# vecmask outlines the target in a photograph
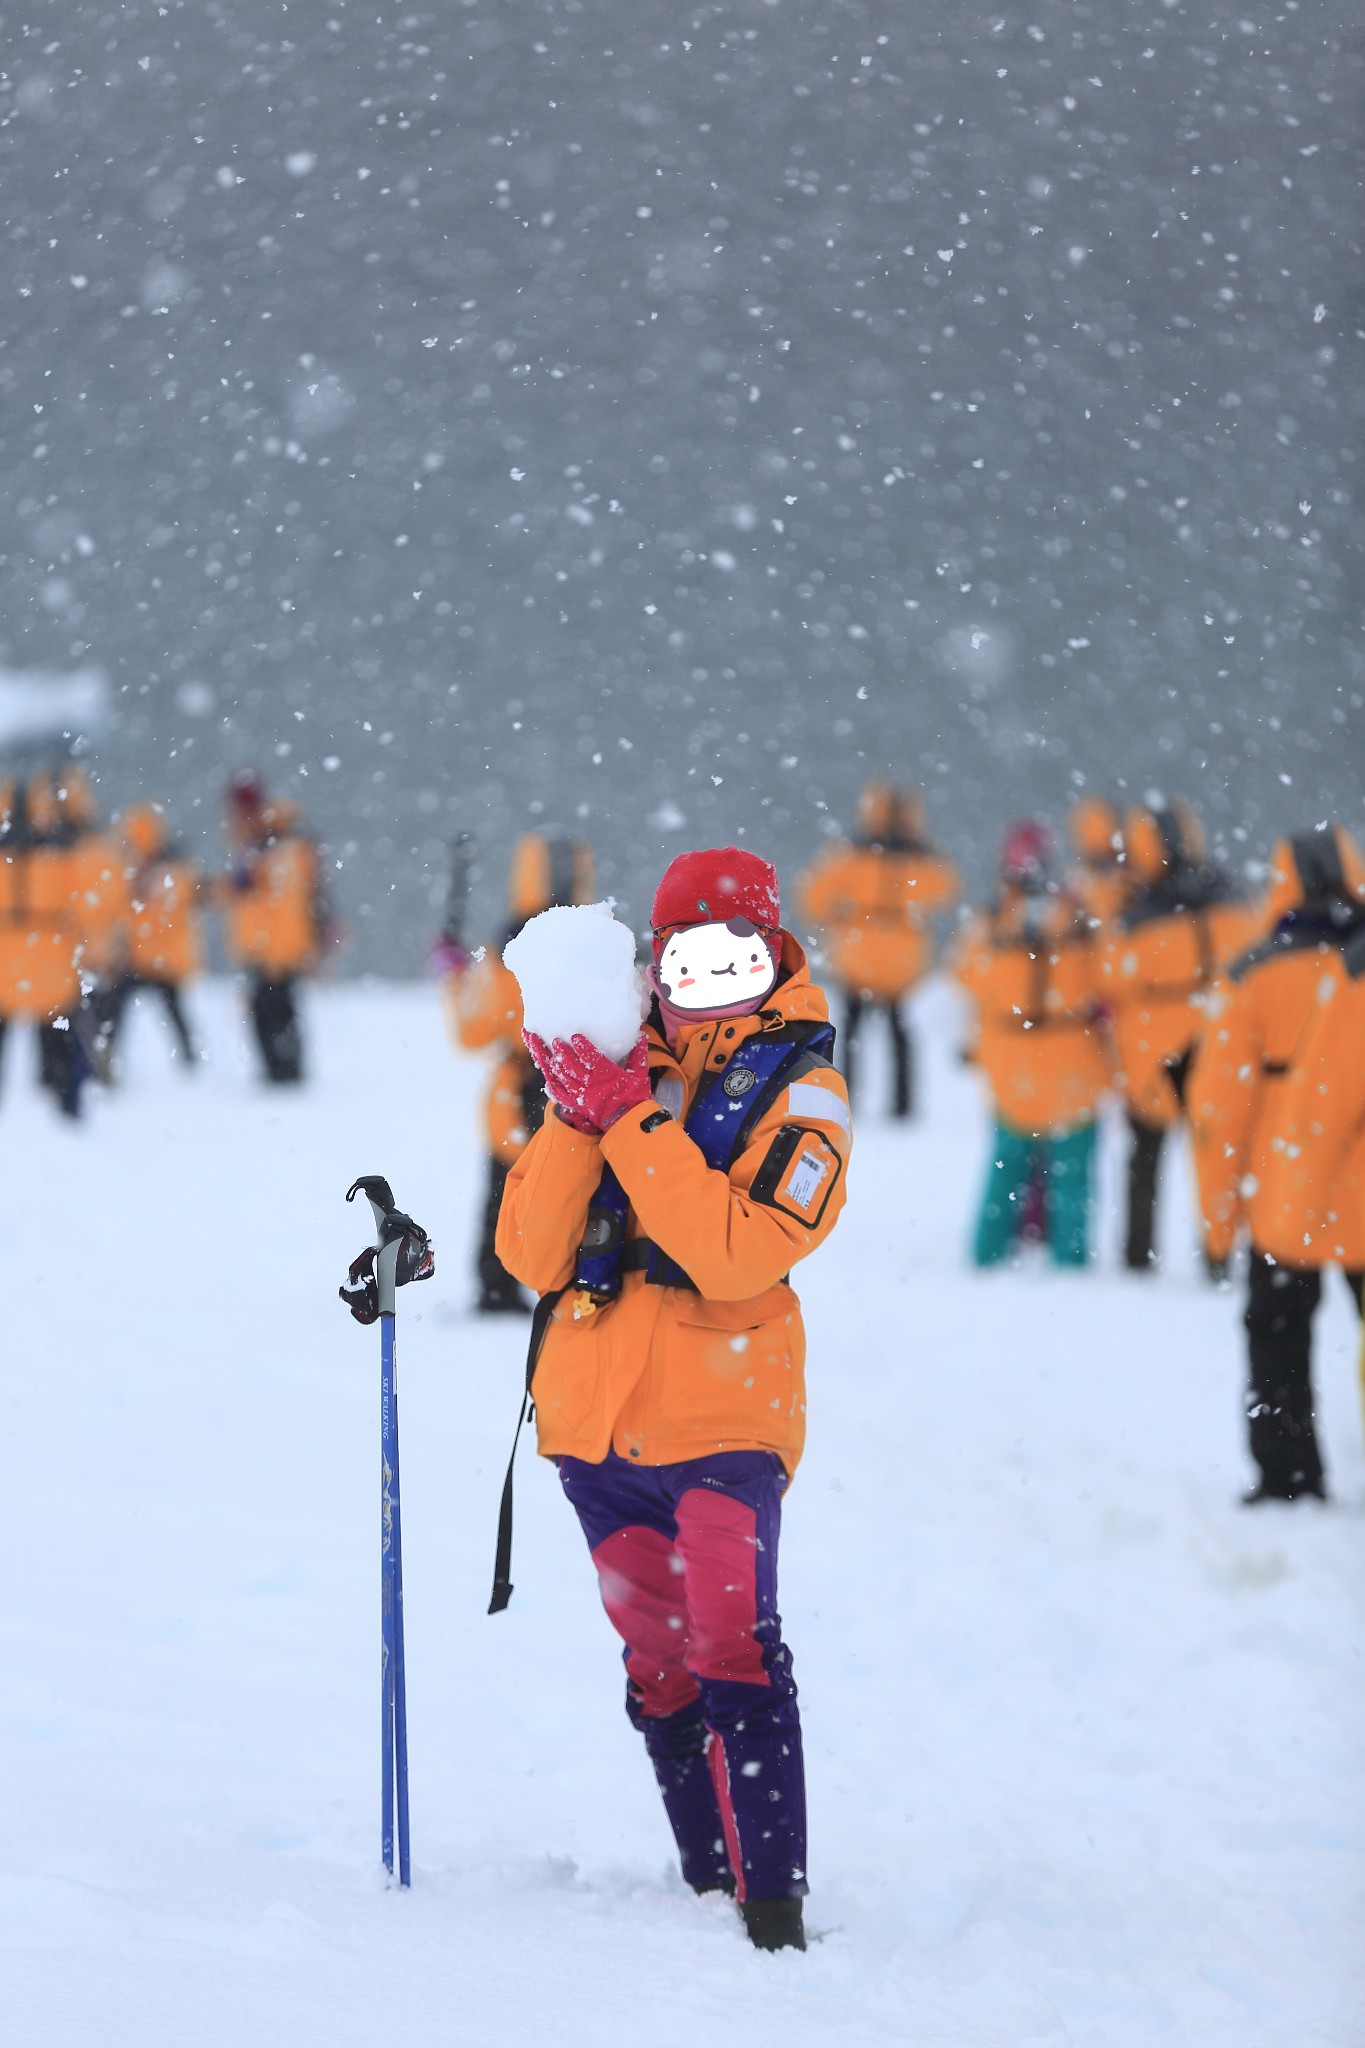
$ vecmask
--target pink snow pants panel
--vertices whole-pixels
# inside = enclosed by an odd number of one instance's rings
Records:
[[[698,1698],[699,1688],[685,1661],[688,1638],[683,1569],[680,1557],[667,1536],[658,1530],[638,1525],[617,1530],[593,1551],[604,1608],[626,1646],[627,1673],[638,1689],[644,1713],[653,1716],[670,1715]]]
[[[682,1566],[688,1618],[687,1668],[700,1679],[725,1679],[767,1687],[770,1681],[757,1635],[757,1518],[753,1507],[729,1495],[699,1487],[685,1492],[678,1503],[676,1550]]]
[[[695,1487],[682,1495],[676,1507],[676,1543],[656,1529],[637,1524],[615,1531],[593,1551],[604,1608],[627,1647],[626,1670],[639,1689],[643,1711],[649,1715],[669,1715],[698,1697],[698,1679],[719,1679],[764,1686],[771,1684],[757,1632],[757,1533],[755,1509],[730,1496]]]

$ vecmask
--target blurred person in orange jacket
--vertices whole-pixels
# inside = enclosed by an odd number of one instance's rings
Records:
[[[198,904],[201,891],[201,870],[181,853],[171,839],[164,811],[158,803],[144,802],[129,806],[116,823],[122,847],[127,912],[122,971],[113,986],[108,1007],[109,1044],[113,1052],[130,997],[144,989],[160,996],[183,1058],[192,1071],[197,1057],[182,1002],[183,985],[202,969],[203,953]]]
[[[101,1058],[98,1028],[86,991],[114,959],[122,900],[121,874],[105,838],[97,832],[95,807],[88,777],[79,764],[69,763],[12,780],[0,792],[0,1040],[10,1022],[31,1022],[37,1029],[41,1082],[67,1117],[79,1117],[84,1085]]]
[[[1313,1415],[1311,1337],[1325,1265],[1340,1265],[1358,1311],[1365,1286],[1365,860],[1343,828],[1324,826],[1277,843],[1270,862],[1270,935],[1235,964],[1211,1001],[1209,1020],[1190,1079],[1190,1113],[1195,1136],[1206,1241],[1211,1259],[1226,1261],[1242,1228],[1250,1238],[1248,1420],[1250,1449],[1261,1476],[1247,1503],[1325,1496],[1325,1480]]]
[[[502,950],[532,917],[553,906],[591,902],[594,879],[594,855],[585,841],[565,833],[542,831],[522,835],[514,847],[508,878],[509,921],[498,944],[469,952],[460,934],[448,925],[433,954],[448,1035],[458,1051],[497,1053],[484,1099],[487,1175],[476,1261],[478,1288],[477,1310],[480,1314],[529,1313],[526,1297],[498,1258],[495,1240],[506,1177],[543,1121],[546,1100],[541,1076],[524,1043],[522,1002],[516,978],[502,962]]]
[[[89,774],[80,762],[68,762],[52,776],[50,784],[55,811],[54,842],[71,853],[83,935],[79,958],[83,986],[97,995],[117,971],[126,941],[128,904],[117,832],[100,824],[98,808]],[[104,1048],[100,1045],[99,1059],[102,1066]]]
[[[1132,887],[1102,950],[1103,994],[1113,1024],[1121,1089],[1132,1137],[1127,1179],[1127,1223],[1124,1257],[1130,1271],[1148,1271],[1154,1266],[1155,1207],[1159,1165],[1166,1132],[1181,1118],[1188,1071],[1201,1025],[1203,1003],[1219,969],[1250,943],[1259,925],[1258,911],[1239,900],[1226,876],[1208,860],[1202,830],[1190,806],[1178,800],[1169,806],[1156,798],[1129,811],[1124,828],[1125,859]]]
[[[875,780],[861,792],[856,840],[832,845],[797,881],[804,916],[823,930],[823,944],[843,995],[843,1069],[852,1094],[856,1045],[866,1007],[883,1010],[891,1033],[894,1064],[893,1117],[904,1118],[913,1113],[915,1066],[913,1042],[901,1010],[902,1001],[931,968],[934,948],[929,918],[956,903],[960,887],[956,868],[929,843],[922,795]]]
[[[1114,806],[1102,798],[1089,793],[1076,800],[1068,818],[1068,834],[1075,857],[1068,884],[1098,927],[1113,925],[1128,893],[1129,882],[1125,862],[1121,821]]]
[[[251,1016],[268,1083],[297,1084],[303,1076],[303,1050],[297,1002],[298,980],[316,969],[329,922],[316,844],[304,833],[297,805],[269,797],[262,779],[254,770],[243,770],[233,777],[228,789],[223,827],[233,856],[230,871],[215,883],[212,896],[223,918],[229,958],[249,976]]]
[[[804,1947],[801,1900],[807,1890],[804,1774],[796,1693],[776,1600],[781,1501],[805,1436],[804,1335],[790,1270],[827,1238],[843,1207],[851,1131],[845,1084],[830,1063],[834,1037],[799,944],[781,926],[776,872],[754,853],[727,847],[682,855],[669,866],[654,897],[654,1001],[646,1027],[624,1066],[606,1059],[585,1039],[530,1044],[556,1105],[510,1175],[497,1238],[503,1263],[541,1297],[533,1332],[532,1385],[540,1454],[553,1459],[595,1559],[604,1606],[625,1644],[628,1717],[644,1737],[688,1884],[737,1895],[750,1938],[758,1948]],[[714,989],[749,992],[720,1003]]]
[[[1040,824],[1027,820],[1009,828],[1000,856],[1001,896],[992,909],[975,913],[955,948],[951,966],[977,1015],[972,1054],[985,1077],[995,1117],[990,1163],[973,1245],[974,1262],[983,1268],[1003,1261],[1016,1241],[1029,1234],[1045,1236],[1056,1264],[1081,1267],[1088,1262],[1097,1112],[1110,1076],[1100,997],[1098,946],[1093,922],[1078,899],[1053,880],[1049,836]]]

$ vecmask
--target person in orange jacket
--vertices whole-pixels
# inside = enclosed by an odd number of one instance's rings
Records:
[[[1068,884],[1098,927],[1109,928],[1116,920],[1128,893],[1129,880],[1125,862],[1121,820],[1114,806],[1102,798],[1089,793],[1075,801],[1068,820],[1068,834],[1075,857]]]
[[[533,1334],[533,1393],[540,1454],[555,1460],[594,1557],[605,1607],[626,1646],[627,1714],[644,1739],[690,1885],[736,1893],[755,1946],[803,1948],[802,1899],[807,1890],[804,1776],[796,1693],[776,1602],[780,1502],[800,1457],[805,1435],[804,1333],[790,1270],[827,1238],[843,1207],[852,1136],[845,1084],[830,1063],[834,1033],[798,942],[781,927],[776,871],[753,853],[731,847],[679,856],[653,899],[654,1001],[645,1030],[624,1067],[605,1058],[586,1040],[529,1043],[556,1106],[510,1174],[496,1241],[505,1266],[541,1297]],[[747,992],[720,1003],[716,988]]]
[[[160,995],[182,1056],[192,1072],[197,1057],[182,1002],[183,985],[202,969],[203,951],[198,907],[202,872],[173,845],[162,806],[146,801],[128,807],[118,821],[128,905],[121,972],[112,985],[107,1008],[108,1047],[114,1052],[129,998],[144,989]]]
[[[81,1035],[94,1055],[96,1072],[103,1076],[105,1048],[98,1034],[90,1036],[89,1017],[98,1015],[100,994],[116,973],[126,939],[128,905],[117,833],[102,825],[90,776],[81,762],[68,762],[49,776],[36,776],[30,783],[30,807],[42,835],[69,859],[69,871],[76,901],[75,917],[82,933],[77,958],[85,1000],[79,1013]]]
[[[1100,999],[1098,948],[1094,925],[1081,902],[1053,880],[1049,836],[1039,823],[1024,820],[1007,831],[1001,854],[1001,897],[992,909],[975,913],[955,949],[951,968],[976,1011],[973,1056],[985,1078],[995,1118],[989,1168],[973,1244],[974,1263],[983,1268],[1005,1260],[1016,1240],[1033,1230],[1044,1236],[1058,1265],[1083,1267],[1090,1258],[1090,1217],[1098,1108],[1109,1081],[1108,1053]]]
[[[499,1260],[494,1240],[507,1175],[544,1119],[545,1096],[541,1077],[524,1044],[522,1002],[515,977],[503,963],[500,953],[531,917],[552,906],[590,902],[595,874],[592,853],[585,841],[556,831],[524,834],[514,848],[509,874],[509,920],[499,947],[483,947],[471,956],[459,932],[447,927],[433,954],[448,1034],[455,1048],[468,1052],[493,1051],[497,1055],[483,1102],[488,1166],[476,1262],[479,1314],[527,1313],[527,1304],[521,1289]]]
[[[1181,1118],[1188,1071],[1201,1024],[1202,1006],[1219,969],[1250,943],[1259,922],[1257,910],[1238,899],[1226,877],[1208,860],[1202,831],[1190,807],[1179,800],[1169,806],[1155,799],[1130,811],[1124,825],[1125,861],[1132,885],[1102,955],[1103,992],[1114,1030],[1121,1089],[1132,1136],[1127,1179],[1127,1223],[1124,1258],[1129,1270],[1144,1272],[1154,1267],[1155,1208],[1159,1165],[1166,1133]]]
[[[32,1022],[38,1034],[41,1082],[68,1118],[80,1116],[84,1085],[101,1059],[98,1028],[86,991],[113,958],[122,899],[119,865],[99,831],[88,778],[79,764],[68,763],[54,769],[38,769],[0,790],[0,1042],[10,1022]]]
[[[229,958],[249,976],[251,1016],[267,1082],[297,1084],[303,1077],[303,1049],[297,1002],[297,982],[316,968],[329,922],[316,844],[303,832],[298,806],[269,797],[260,775],[245,769],[229,785],[223,826],[233,855],[230,872],[215,883],[212,896],[223,918]]]
[[[1325,1496],[1324,1471],[1313,1418],[1311,1336],[1324,1266],[1340,1264],[1358,1311],[1365,1288],[1365,951],[1365,860],[1343,828],[1323,826],[1278,843],[1271,856],[1270,934],[1235,964],[1210,1001],[1208,1024],[1190,1078],[1189,1098],[1209,1259],[1226,1265],[1241,1229],[1250,1239],[1248,1306],[1249,1382],[1247,1405],[1250,1450],[1260,1475],[1247,1503]]]
[[[823,944],[843,993],[843,1067],[850,1091],[854,1088],[855,1048],[866,1008],[882,1009],[890,1028],[894,1065],[893,1118],[907,1118],[913,1111],[915,1063],[913,1041],[901,1011],[902,1001],[929,971],[933,957],[932,916],[953,906],[961,890],[956,870],[929,842],[921,794],[879,780],[868,783],[859,801],[857,838],[831,846],[797,881],[804,915],[824,932]]]

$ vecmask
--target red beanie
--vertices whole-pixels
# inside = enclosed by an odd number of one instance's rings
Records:
[[[262,809],[266,802],[266,790],[264,780],[260,773],[254,769],[246,768],[235,772],[227,787],[227,804],[231,811],[239,816],[248,816]]]
[[[727,922],[741,916],[763,931],[776,931],[780,925],[780,904],[777,872],[769,862],[750,852],[733,847],[686,852],[672,860],[657,889],[652,908],[652,925],[656,934],[672,926]]]
[[[1045,879],[1050,868],[1052,857],[1051,839],[1046,827],[1036,820],[1027,819],[1012,824],[1005,833],[1000,856],[1000,869],[1003,881],[1017,883]]]

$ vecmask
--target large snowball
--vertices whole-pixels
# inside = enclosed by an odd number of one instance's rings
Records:
[[[635,964],[635,939],[629,928],[616,920],[607,902],[587,905],[551,908],[531,918],[504,950],[503,959],[521,987],[527,1029],[548,1041],[582,1034],[610,1059],[624,1062],[638,1038],[648,1003],[647,987]]]

